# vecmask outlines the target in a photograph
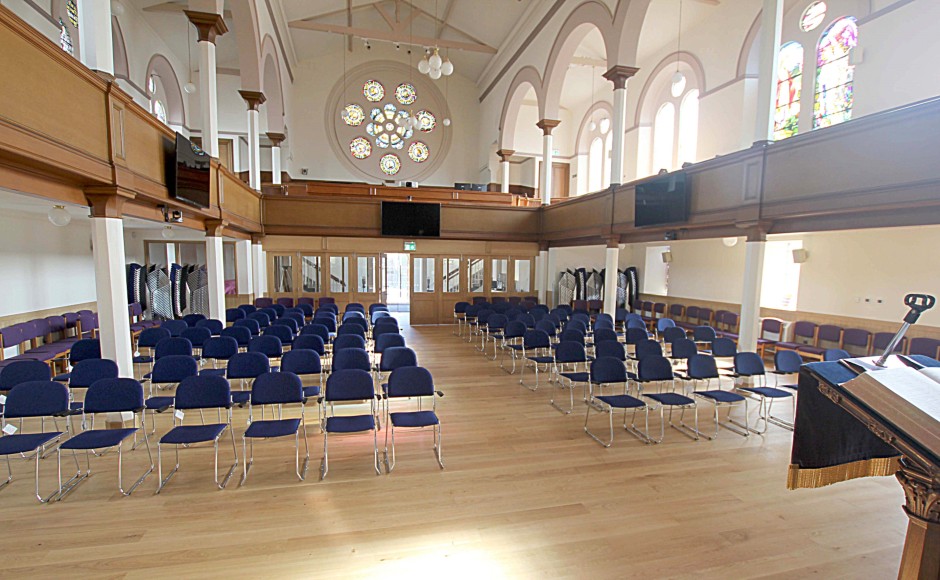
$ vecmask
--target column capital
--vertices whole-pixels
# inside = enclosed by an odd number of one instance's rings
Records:
[[[225,220],[207,219],[205,222],[205,231],[207,237],[221,237],[223,234],[223,229],[230,224]]]
[[[123,206],[127,200],[134,199],[135,195],[133,192],[117,186],[92,186],[84,189],[85,197],[88,202],[91,217],[100,218],[122,218]]]
[[[515,153],[515,150],[507,149],[499,149],[496,153],[500,158],[501,162],[507,162],[511,156]]]
[[[546,252],[550,249],[550,245],[548,241],[543,241],[539,243],[539,251],[542,252],[542,251]]]
[[[611,249],[615,248],[619,250],[620,240],[620,236],[613,236],[607,239],[607,249]]]
[[[252,234],[251,237],[251,243],[255,245],[261,245],[263,240],[263,235],[257,234]]]
[[[620,65],[615,65],[603,74],[604,78],[605,78],[612,82],[614,86],[614,90],[620,89],[624,89],[627,81],[635,75],[639,70],[639,68],[635,67]]]
[[[209,42],[215,44],[216,38],[228,31],[227,27],[221,14],[188,10],[184,10],[184,13],[197,30],[199,42]]]
[[[266,100],[265,95],[259,91],[239,90],[239,95],[243,98],[247,105],[249,110],[257,110]]]
[[[271,132],[267,132],[266,135],[272,143],[274,147],[280,147],[282,142],[287,139],[285,133]]]
[[[559,125],[561,121],[560,120],[544,119],[540,119],[536,124],[537,127],[543,131],[543,135],[551,135],[553,129]]]

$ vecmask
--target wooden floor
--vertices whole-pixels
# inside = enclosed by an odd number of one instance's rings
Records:
[[[330,472],[325,482],[316,481],[323,438],[310,428],[311,468],[306,483],[293,476],[293,442],[266,443],[256,446],[254,467],[244,488],[235,479],[224,492],[213,488],[209,449],[184,450],[181,470],[158,497],[155,474],[130,498],[116,492],[116,456],[107,456],[94,464],[98,472],[62,503],[41,506],[32,497],[31,462],[14,462],[17,480],[0,493],[1,577],[60,577],[477,578],[807,578],[895,578],[906,524],[901,488],[893,478],[859,480],[817,490],[787,491],[785,485],[791,434],[773,426],[769,434],[745,439],[725,430],[716,441],[690,441],[673,429],[661,445],[647,447],[621,431],[613,447],[605,450],[583,433],[583,405],[571,416],[563,416],[548,405],[548,392],[529,392],[444,327],[408,328],[407,339],[446,394],[438,410],[443,422],[445,471],[434,462],[428,432],[398,438],[398,468],[390,475],[375,476],[371,466],[371,436],[356,436],[332,440]],[[146,457],[141,450],[125,455],[127,478],[142,471]],[[51,484],[55,460],[44,460],[43,473]],[[238,411],[235,422],[242,430],[246,411]],[[230,464],[231,447],[222,454]]]

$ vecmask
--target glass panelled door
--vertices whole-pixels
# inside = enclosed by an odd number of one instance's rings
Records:
[[[384,295],[382,301],[388,305],[390,312],[408,312],[410,308],[410,291],[409,264],[410,258],[408,254],[398,253],[382,254],[383,267],[382,272],[382,277],[384,284]]]
[[[269,283],[269,290],[273,298],[288,297],[294,297],[295,290],[297,286],[295,278],[295,255],[291,254],[276,254],[271,257],[272,261],[271,268],[272,277]]]
[[[436,324],[438,320],[440,304],[440,293],[437,286],[437,259],[432,256],[413,256],[411,270],[412,279],[411,310],[411,324]]]
[[[356,269],[355,282],[356,280],[354,301],[361,303],[367,307],[373,303],[382,302],[379,286],[378,256],[372,255],[360,255],[355,258]]]
[[[329,255],[329,295],[333,297],[340,309],[342,311],[351,300],[353,282],[350,277],[350,260],[349,256],[341,255]]]
[[[323,260],[322,256],[316,255],[300,255],[301,269],[300,296],[314,298],[315,301],[323,294]]]
[[[484,296],[489,294],[486,281],[486,260],[482,258],[471,257],[466,259],[467,283],[467,290],[471,301],[474,296]]]

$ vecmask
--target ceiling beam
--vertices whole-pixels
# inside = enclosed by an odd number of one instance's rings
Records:
[[[395,32],[335,25],[301,20],[289,22],[289,27],[291,28],[346,35],[350,37],[392,42],[416,46],[432,46],[490,54],[496,54],[497,49],[483,43],[458,41],[417,36]]]
[[[436,24],[441,25],[445,28],[449,28],[458,34],[468,39],[477,44],[486,45],[483,41],[460,29],[438,18],[434,15],[421,8],[416,6],[411,2],[407,0],[403,0],[413,11],[421,14],[432,20]],[[439,42],[438,42],[438,46],[445,46]]]
[[[446,2],[442,16],[440,21],[438,22],[436,31],[435,38],[440,38],[443,31],[447,24],[446,24],[456,0],[445,0]]]

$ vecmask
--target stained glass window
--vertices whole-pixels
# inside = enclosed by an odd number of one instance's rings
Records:
[[[60,37],[60,46],[62,49],[70,54],[74,55],[74,48],[72,42],[71,36],[65,24],[61,18],[59,19]]]
[[[69,20],[73,27],[78,28],[79,24],[78,15],[78,8],[75,0],[68,0],[66,5],[67,15]]]
[[[431,132],[436,125],[436,118],[430,111],[422,110],[416,113],[416,117],[420,123],[419,130],[423,132]]]
[[[428,159],[429,155],[429,149],[427,145],[420,141],[415,141],[409,146],[408,155],[415,163],[421,163]]]
[[[383,85],[377,81],[373,80],[367,80],[363,86],[363,93],[367,100],[371,102],[379,102],[385,97],[385,90]]]
[[[349,104],[343,109],[342,117],[347,126],[359,126],[364,121],[365,117],[362,107],[356,104]]]
[[[777,72],[776,103],[774,122],[774,140],[781,140],[797,134],[799,121],[804,51],[802,46],[796,42],[790,42],[783,45],[780,50]]]
[[[396,98],[398,102],[404,105],[411,105],[416,101],[417,97],[415,89],[413,85],[409,83],[401,83],[396,89]]]
[[[850,52],[857,44],[857,26],[855,17],[843,17],[831,24],[822,35],[817,50],[817,62],[816,85],[814,105],[814,128],[831,126],[850,119],[854,98],[853,88],[854,67],[849,60]]]
[[[811,31],[815,29],[822,23],[825,18],[827,10],[827,4],[823,1],[819,1],[809,4],[802,14],[800,20],[800,28],[805,32]]]
[[[370,142],[366,139],[362,137],[355,137],[350,143],[350,153],[357,159],[365,159],[371,155],[372,149]]]
[[[381,158],[380,165],[381,170],[386,174],[391,176],[397,174],[401,167],[401,162],[397,155],[391,154],[386,154]]]

